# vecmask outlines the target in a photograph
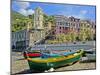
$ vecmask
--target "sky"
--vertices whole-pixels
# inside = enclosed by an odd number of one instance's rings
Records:
[[[95,21],[96,17],[96,7],[94,6],[86,5],[82,5],[68,4],[59,4],[55,3],[57,4],[53,3],[48,3],[34,2],[26,2],[16,1],[12,1],[12,10],[18,12],[23,15],[27,16],[33,14],[34,14],[34,9],[37,7],[41,7],[44,13],[48,15],[64,15],[68,17],[71,16],[73,16],[77,18],[83,19],[87,19]]]

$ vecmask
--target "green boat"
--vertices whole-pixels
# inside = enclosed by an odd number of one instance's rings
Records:
[[[80,60],[82,56],[83,52],[83,50],[79,50],[77,51],[73,54],[71,54],[67,56],[63,56],[63,55],[59,57],[45,58],[37,57],[39,58],[31,58],[27,57],[28,62],[30,69],[30,70],[43,71],[44,71],[56,68],[62,66],[71,64]]]

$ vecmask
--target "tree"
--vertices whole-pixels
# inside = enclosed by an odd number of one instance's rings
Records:
[[[81,25],[79,33],[79,37],[80,41],[85,41],[87,37],[86,34],[86,27],[84,26],[87,26],[83,23],[81,23]]]
[[[95,34],[92,33],[92,29],[89,27],[87,27],[86,32],[87,40],[93,40],[93,35]]]
[[[25,16],[17,12],[13,11],[12,12],[12,17],[11,15],[12,19],[12,22],[11,20],[12,27],[11,25],[12,29],[11,27],[12,32],[16,32],[17,31],[26,29],[27,25],[27,24],[29,21],[33,23],[34,13],[32,16],[33,18],[31,19],[27,16]]]
[[[93,40],[93,35],[92,30],[89,24],[88,23],[84,23],[83,25],[82,23],[79,34],[79,38],[81,41],[92,40]]]
[[[81,29],[79,33],[79,38],[81,41],[85,41],[87,37],[85,32],[84,29]]]
[[[77,36],[75,31],[71,31],[70,34],[71,40],[72,42],[76,41],[76,38]]]
[[[50,23],[51,21],[52,26],[53,24],[54,26],[55,22],[54,16],[49,16],[45,14],[43,15],[44,17],[44,21],[43,22],[45,27],[49,21]]]
[[[66,40],[66,42],[71,42],[72,39],[70,34],[66,34],[65,36]]]

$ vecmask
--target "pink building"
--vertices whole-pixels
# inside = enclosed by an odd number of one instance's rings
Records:
[[[65,16],[61,15],[56,15],[55,17],[56,25],[55,30],[55,34],[63,33],[67,33],[66,34],[71,31],[73,30],[77,30],[79,26],[79,19],[73,17],[69,17],[69,18]]]
[[[69,31],[69,27],[60,26],[56,26],[55,30],[55,34],[64,33],[70,32]]]
[[[80,32],[82,25],[84,27],[85,25],[85,28],[88,24],[91,29],[94,35],[95,33],[95,31],[96,27],[95,22],[94,22],[87,20],[81,20],[72,16],[71,17],[67,17],[62,15],[57,15],[56,14],[55,19],[56,24],[55,31],[54,33],[57,34],[63,33],[67,34],[67,33],[72,31],[78,33]]]

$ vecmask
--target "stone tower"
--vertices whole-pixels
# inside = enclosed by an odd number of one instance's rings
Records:
[[[35,10],[34,15],[34,29],[44,29],[43,24],[43,13],[41,8],[39,7],[38,6]]]
[[[28,32],[31,28],[32,30],[32,22],[29,21],[27,24],[27,30]]]

